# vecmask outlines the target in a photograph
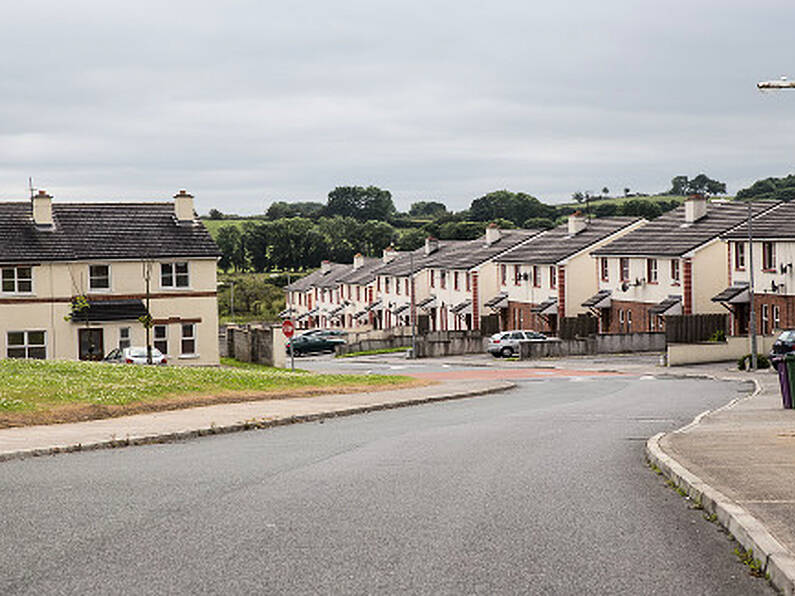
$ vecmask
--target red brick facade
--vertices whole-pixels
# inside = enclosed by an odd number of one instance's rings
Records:
[[[650,317],[653,317],[653,331],[664,331],[664,317],[662,328],[660,325],[661,318],[650,314],[648,310],[656,304],[627,301],[619,301],[613,300],[609,312],[609,323],[606,329],[601,330],[604,333],[614,333],[647,332],[651,330],[650,323]]]
[[[477,272],[472,272],[471,277],[472,306],[473,314],[472,319],[473,329],[480,329],[480,315],[478,294],[479,282],[479,277]]]
[[[565,268],[564,264],[557,267],[557,274],[558,278],[557,282],[558,302],[557,300],[558,320],[560,320],[566,316],[566,296],[565,287],[566,281]]]
[[[543,317],[537,313],[534,313],[531,309],[537,305],[524,302],[508,302],[508,329],[530,329],[544,333],[554,333],[555,331],[551,325],[548,317]]]
[[[683,314],[688,315],[693,314],[692,274],[692,260],[686,257],[683,261]]]
[[[795,296],[791,295],[759,294],[755,294],[755,302],[756,320],[758,333],[765,335],[769,335],[778,329],[791,329],[795,328]]]

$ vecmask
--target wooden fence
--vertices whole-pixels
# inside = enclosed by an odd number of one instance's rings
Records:
[[[560,320],[558,335],[559,339],[567,340],[586,337],[594,335],[598,332],[598,320],[593,316],[586,314],[581,314],[576,317],[565,317]]]
[[[694,343],[712,340],[718,332],[728,333],[728,314],[697,314],[695,315],[674,315],[665,317],[666,339],[668,343]]]

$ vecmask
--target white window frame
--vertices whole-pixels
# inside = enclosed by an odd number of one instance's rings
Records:
[[[89,280],[89,290],[93,291],[108,292],[112,290],[111,277],[111,268],[110,264],[98,263],[89,264],[88,268],[89,268],[88,276]],[[101,287],[95,287],[93,284],[95,278],[92,274],[92,269],[95,267],[107,267],[107,286]],[[101,275],[97,279],[102,279]]]
[[[0,293],[5,294],[26,295],[30,295],[34,294],[33,271],[33,266],[23,265],[15,266],[0,267]],[[3,275],[8,270],[13,271],[13,290],[7,290],[4,288],[6,279]],[[30,271],[30,278],[20,278],[19,271],[21,269],[26,269]],[[30,290],[19,290],[20,282],[30,282]]]
[[[671,279],[673,285],[679,285],[681,280],[681,267],[678,259],[671,259],[670,269]]]
[[[160,263],[160,287],[164,289],[180,290],[185,289],[190,289],[191,287],[190,277],[191,269],[189,261],[165,261]],[[178,275],[187,277],[187,285],[179,285],[177,282]],[[171,280],[170,284],[164,283],[166,276],[164,269],[169,266],[171,269],[170,273],[168,274]],[[187,272],[178,274],[176,270],[178,265],[185,265]]]
[[[180,357],[196,357],[198,354],[197,350],[196,323],[180,323]],[[193,351],[184,351],[184,341],[193,341]],[[188,336],[185,335],[186,328],[190,328],[191,334]]]
[[[44,360],[48,359],[47,338],[47,330],[33,329],[35,330],[10,330],[6,332],[6,358],[20,358],[9,354],[10,350],[16,350],[23,349],[26,355],[21,359],[31,359],[29,353],[31,349],[44,349]],[[30,344],[30,333],[42,333],[43,337],[43,344]],[[12,345],[10,342],[10,335],[20,333],[23,335],[23,344],[16,344]],[[36,360],[41,358],[32,358]]]
[[[609,281],[609,265],[608,258],[604,257],[600,257],[600,280],[605,282]]]
[[[168,355],[168,325],[164,324],[158,324],[152,326],[152,345],[165,355]],[[157,331],[158,327],[164,329],[164,336],[161,338],[157,338]],[[165,342],[166,350],[163,350],[156,344]]]
[[[769,331],[769,304],[762,304],[761,313],[761,319],[762,327],[761,331],[762,335],[766,335]]]
[[[647,259],[647,283],[654,284],[658,283],[658,264],[656,258]]]
[[[772,317],[773,329],[780,329],[780,306],[773,304],[772,307]]]
[[[131,347],[132,342],[131,337],[131,327],[120,327],[119,330],[118,348],[121,350],[128,347]]]

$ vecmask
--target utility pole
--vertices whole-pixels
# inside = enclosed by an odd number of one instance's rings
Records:
[[[751,343],[751,370],[757,370],[757,342],[756,323],[755,302],[754,291],[755,293],[754,276],[754,261],[752,223],[752,204],[750,200],[748,203],[748,214],[747,219],[749,251],[748,250],[749,264],[749,306],[750,310],[749,317],[749,331]]]
[[[152,364],[152,354],[151,335],[152,319],[150,311],[150,263],[144,261],[146,290],[146,323],[145,327],[146,331],[147,361],[148,366]]]
[[[411,314],[411,324],[412,346],[412,358],[416,358],[416,315],[415,292],[414,269],[414,262],[413,251],[410,251],[410,268]]]
[[[288,307],[288,311],[289,319],[293,325],[293,329],[295,329],[294,312],[293,310],[292,293],[289,289],[290,283],[290,273],[288,269],[287,274],[287,285]],[[292,345],[290,351],[291,367],[291,371],[295,371],[294,362],[294,350]],[[292,341],[292,338],[289,340]]]

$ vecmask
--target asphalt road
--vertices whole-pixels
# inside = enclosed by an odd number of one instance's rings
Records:
[[[0,594],[221,593],[303,594],[742,594],[773,593],[764,581],[750,577],[732,552],[734,544],[643,464],[643,440],[656,432],[680,427],[700,411],[724,404],[746,386],[702,380],[594,377],[532,381],[504,394],[171,444],[13,461],[0,465]]]

